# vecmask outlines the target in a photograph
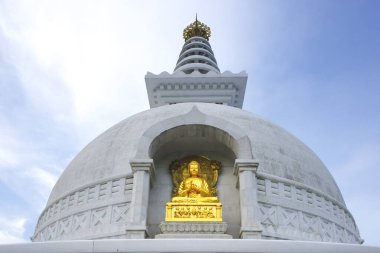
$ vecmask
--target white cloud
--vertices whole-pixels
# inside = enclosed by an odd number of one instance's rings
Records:
[[[378,240],[377,229],[380,225],[380,221],[378,218],[380,214],[380,202],[376,201],[380,195],[380,191],[378,187],[374,187],[379,183],[380,173],[377,166],[380,164],[380,158],[378,155],[380,152],[380,146],[376,143],[371,142],[358,147],[354,150],[349,158],[341,164],[337,164],[333,166],[332,171],[339,185],[348,208],[354,217],[362,237],[367,245],[379,245]]]
[[[19,155],[9,150],[2,147],[0,142],[0,167],[11,166],[16,166],[19,162]],[[0,139],[4,139],[7,137],[2,134],[0,134]]]
[[[0,129],[3,138],[0,139],[0,181],[35,209],[30,211],[38,212],[43,207],[48,196],[57,179],[57,175],[51,171],[57,170],[52,164],[51,160],[55,158],[39,153],[38,149],[36,150],[36,146],[28,144],[28,143],[10,129],[7,128],[3,125]],[[43,166],[53,166],[48,169],[44,169],[36,165]]]
[[[5,218],[3,215],[0,215],[0,244],[19,243],[28,241],[24,239],[24,235],[25,229],[26,219],[21,217],[9,217],[8,214]]]
[[[30,212],[34,213],[38,213],[45,205],[50,192],[54,185],[57,179],[57,175],[55,175],[46,170],[40,168],[32,167],[30,168],[14,168],[6,169],[2,168],[1,171],[0,181],[15,193],[29,205]]]
[[[332,171],[335,175],[338,182],[339,181],[341,186],[347,191],[353,193],[357,192],[358,187],[362,190],[366,189],[370,192],[373,192],[374,189],[370,189],[374,184],[363,184],[363,182],[373,182],[377,181],[380,176],[380,174],[378,171],[378,164],[380,164],[380,158],[378,155],[380,152],[380,146],[376,143],[364,143],[352,150],[352,153],[343,163],[332,166]]]
[[[0,131],[0,172],[2,167],[11,167],[16,166],[20,164],[20,155],[18,154],[22,154],[22,152],[18,153],[17,151],[21,151],[21,149],[22,148],[18,147],[18,144],[12,136],[14,135],[14,132],[10,127],[6,126],[7,122],[0,117],[0,124],[1,122]]]
[[[148,36],[154,36],[159,30],[148,35],[141,28],[146,21],[140,20],[140,26],[131,25],[125,30],[125,24],[134,24],[138,18],[133,10],[128,8],[127,13],[121,12],[120,8],[124,3],[110,5],[105,3],[91,4],[87,2],[75,3],[75,8],[69,3],[46,1],[31,5],[27,2],[7,2],[4,7],[2,26],[10,45],[6,50],[11,52],[12,61],[18,68],[26,98],[38,109],[47,111],[51,119],[68,124],[71,129],[77,136],[81,146],[113,124],[127,116],[147,108],[147,101],[143,75],[147,72],[146,65],[149,52],[139,50],[143,48],[149,48],[150,43]]]
[[[57,180],[57,175],[55,175],[51,173],[46,170],[39,168],[34,167],[24,171],[23,172],[20,176],[31,181],[33,185],[30,188],[38,192],[40,196],[43,196],[43,200],[47,198],[51,190],[54,186]]]

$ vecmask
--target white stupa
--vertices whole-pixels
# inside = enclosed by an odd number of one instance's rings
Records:
[[[43,249],[56,250],[67,246],[70,252],[114,252],[118,250],[126,252],[179,252],[183,251],[206,252],[314,252],[323,251],[370,252],[378,249],[359,245],[362,241],[355,221],[347,207],[337,185],[328,170],[317,156],[302,142],[282,128],[262,118],[242,109],[247,78],[246,72],[235,74],[228,71],[221,73],[208,40],[211,34],[207,26],[197,20],[184,30],[185,42],[173,74],[165,72],[157,75],[148,72],[145,77],[151,109],[132,116],[110,128],[86,146],[71,162],[58,180],[40,217],[32,239]],[[221,162],[222,166],[218,182],[218,195],[223,207],[223,220],[229,225],[225,232],[234,239],[187,240],[179,239],[130,240],[154,238],[165,231],[158,225],[165,220],[165,205],[171,198],[172,183],[169,166],[173,160],[193,154],[212,158]],[[193,228],[185,226],[173,229],[172,233],[185,231],[189,238],[201,238],[198,230],[194,232],[198,236],[191,237]],[[45,241],[62,241],[46,245]],[[215,233],[211,225],[209,233]]]

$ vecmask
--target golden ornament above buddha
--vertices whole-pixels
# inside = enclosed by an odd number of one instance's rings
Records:
[[[172,176],[173,186],[173,196],[170,202],[167,203],[166,214],[166,221],[222,221],[221,210],[221,204],[218,199],[216,185],[220,168],[221,166],[219,161],[210,161],[208,158],[200,156],[190,156],[184,158],[179,161],[175,161],[171,164],[170,168]]]

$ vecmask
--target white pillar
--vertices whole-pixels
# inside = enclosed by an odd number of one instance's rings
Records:
[[[130,216],[130,221],[127,227],[127,238],[134,239],[143,239],[147,237],[147,218],[149,199],[149,194],[151,181],[154,179],[154,167],[152,159],[132,159],[130,163],[133,173],[133,185],[131,205]]]
[[[261,234],[262,230],[261,226],[259,222],[259,211],[257,195],[257,181],[256,174],[259,163],[257,160],[251,159],[235,159],[234,174],[238,176],[238,185],[240,196],[241,225],[240,236],[243,239],[248,239],[261,238]]]

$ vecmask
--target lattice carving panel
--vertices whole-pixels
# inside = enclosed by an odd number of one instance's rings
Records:
[[[360,240],[351,232],[335,223],[315,215],[303,212],[298,210],[286,208],[280,206],[272,205],[265,203],[259,203],[259,213],[260,221],[263,227],[263,236],[267,237],[300,240],[309,240],[333,242],[358,243]]]
[[[301,217],[298,213],[298,218],[301,218],[301,222],[300,226],[307,226],[301,230],[306,232],[305,236],[313,240],[321,240],[330,241],[332,230],[330,223],[335,224],[354,237],[355,243],[360,241],[358,229],[351,215],[344,206],[330,197],[305,186],[295,184],[291,184],[291,182],[276,180],[262,176],[259,176],[257,183],[257,189],[259,200],[261,202],[287,210],[281,212],[282,218],[286,220],[285,217],[290,218],[295,215],[292,210],[299,210],[306,214]],[[315,229],[311,224],[316,222],[315,217],[319,217],[328,221],[329,223],[324,222],[318,223],[326,232],[314,237]],[[300,236],[295,232],[290,233],[291,232],[286,231],[286,235],[297,234],[296,237]],[[289,226],[289,228],[294,227],[296,221],[294,220]],[[336,229],[337,233],[341,233],[340,229]],[[341,241],[337,238],[332,241]],[[272,216],[274,211],[268,212],[268,214],[272,212]],[[267,228],[272,231],[272,227]],[[279,211],[275,209],[277,213]]]
[[[130,204],[133,185],[133,177],[126,178],[118,178],[80,189],[65,196],[47,207],[40,217],[33,241],[58,240],[72,234],[79,233],[84,230],[92,231],[99,231],[111,224],[122,223],[126,223]]]

